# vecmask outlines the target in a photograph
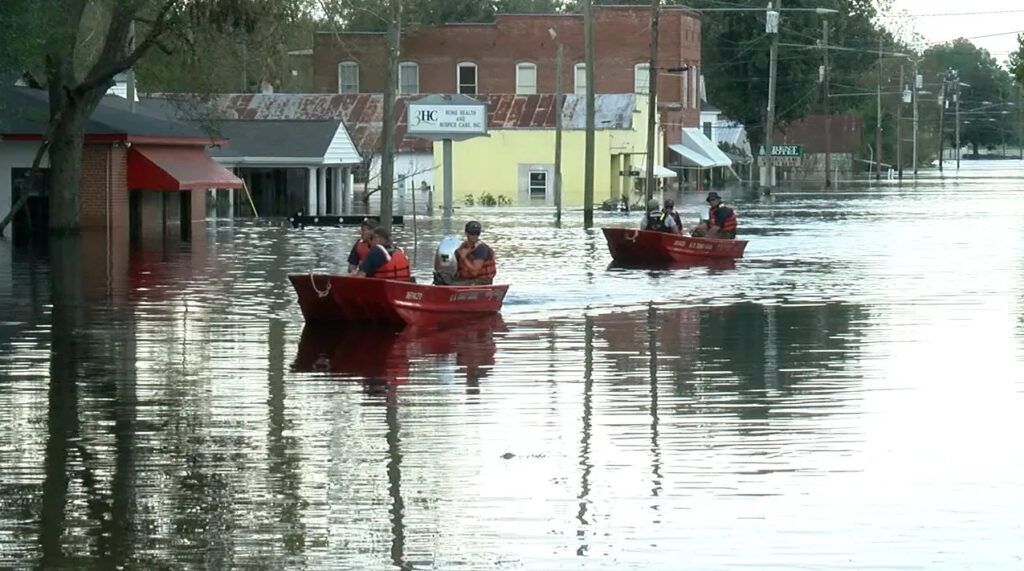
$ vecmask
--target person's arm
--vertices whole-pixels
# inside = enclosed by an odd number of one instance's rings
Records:
[[[365,260],[360,265],[358,269],[353,275],[360,277],[373,277],[377,270],[387,262],[384,252],[378,247],[373,247],[370,251]]]
[[[353,273],[356,269],[357,270],[360,262],[358,256],[357,249],[359,242],[357,241],[351,249],[348,257],[348,261],[349,273]]]
[[[679,226],[676,222],[674,216],[673,217],[670,212],[666,217],[666,226],[669,232],[675,234],[680,234],[681,230]]]
[[[470,258],[469,249],[465,250],[460,260],[460,265],[464,263],[467,270],[467,274],[471,277],[477,277],[480,273],[486,260],[490,259],[491,255],[490,249],[485,245],[478,245],[472,252],[472,259]]]

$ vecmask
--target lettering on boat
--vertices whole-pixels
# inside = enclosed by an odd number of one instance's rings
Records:
[[[450,296],[450,302],[465,301],[473,301],[478,300],[481,292],[477,291],[473,291],[469,292],[462,292],[454,294]]]
[[[422,300],[423,294],[420,292],[410,291],[406,293],[405,300]]]
[[[685,240],[676,240],[673,245],[678,248],[693,250],[710,250],[714,249],[714,244]]]

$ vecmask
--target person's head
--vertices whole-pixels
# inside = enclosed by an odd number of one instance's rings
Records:
[[[721,202],[721,198],[717,192],[709,192],[706,201],[712,206],[718,206]]]
[[[378,226],[372,230],[372,241],[373,245],[383,245],[387,246],[391,245],[392,241],[391,233],[384,228]]]
[[[468,241],[472,243],[477,241],[482,231],[482,225],[477,221],[469,221],[465,226],[465,233]]]
[[[665,199],[664,204],[665,208],[670,210],[674,208],[675,204],[674,205],[674,200],[670,199]]]
[[[360,229],[360,235],[363,240],[369,241],[372,239],[374,230],[378,227],[376,220],[370,218],[366,218],[362,223]]]
[[[651,211],[655,211],[660,209],[660,207],[659,203],[657,199],[651,199],[648,203],[648,210]]]

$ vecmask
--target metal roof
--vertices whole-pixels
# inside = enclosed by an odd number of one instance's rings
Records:
[[[339,165],[360,163],[361,159],[340,120],[296,121],[283,121],[277,120],[263,121],[219,120],[212,126],[229,140],[228,144],[210,149],[210,154],[226,163],[231,163],[233,158],[242,162],[266,162],[271,159],[295,159],[317,164]]]

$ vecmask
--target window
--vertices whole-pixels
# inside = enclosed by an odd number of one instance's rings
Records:
[[[473,63],[459,63],[457,69],[458,94],[477,95],[477,66]]]
[[[547,173],[543,171],[531,171],[529,174],[529,196],[531,201],[535,200],[539,200],[543,201],[547,199]]]
[[[350,61],[338,63],[338,93],[359,93],[359,67],[358,63]]]
[[[535,64],[531,63],[519,63],[516,67],[516,94],[532,95],[537,93],[537,69]]]
[[[399,91],[399,95],[409,95],[419,93],[419,83],[418,64],[413,62],[404,62],[399,65],[399,79],[398,83]]]
[[[646,94],[649,90],[649,63],[639,63],[635,65],[634,74],[634,92],[640,94]]]
[[[576,63],[574,69],[574,93],[577,95],[585,95],[587,83],[586,82],[586,67],[585,63]]]

